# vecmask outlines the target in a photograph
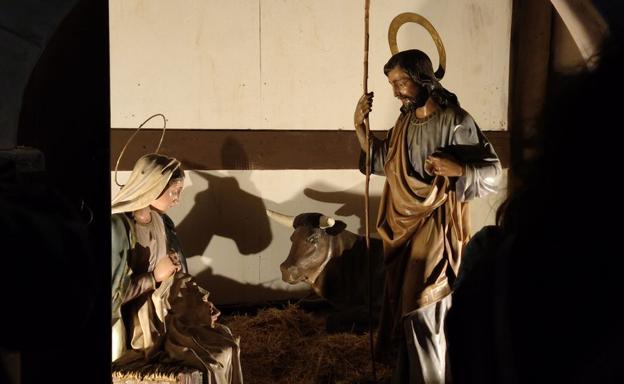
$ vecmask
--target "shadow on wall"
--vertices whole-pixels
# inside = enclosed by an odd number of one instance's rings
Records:
[[[223,305],[224,303],[228,305],[245,304],[301,298],[309,294],[309,291],[297,291],[277,289],[267,287],[261,284],[254,284],[242,283],[236,280],[220,275],[213,274],[213,270],[210,267],[198,273],[195,277],[199,285],[210,292],[210,299],[217,305]],[[227,300],[233,296],[233,292],[235,292],[236,300]],[[265,298],[260,300],[257,298]]]
[[[272,238],[270,227],[263,200],[258,197],[259,193],[250,193],[241,189],[238,180],[232,176],[224,177],[198,172],[193,173],[208,182],[208,188],[196,194],[194,206],[189,213],[177,226],[177,232],[187,257],[202,255],[208,246],[213,236],[217,235],[234,241],[240,254],[245,255],[257,254],[267,248],[271,242]],[[222,159],[224,166],[228,169],[249,169],[247,157],[239,143],[232,139],[228,139],[222,149]],[[185,161],[184,165],[189,169],[197,169],[201,167]],[[235,159],[236,164],[230,164],[229,159]]]
[[[343,191],[334,191],[335,187],[323,182],[312,183],[308,189],[301,185],[302,190],[286,202],[277,204],[261,199],[260,194],[248,180],[249,172],[238,172],[236,176],[224,176],[191,170],[191,178],[198,181],[192,183],[197,189],[194,203],[190,211],[175,228],[187,258],[205,254],[214,236],[230,239],[236,244],[237,250],[229,254],[214,254],[214,258],[235,258],[239,255],[256,257],[270,246],[274,239],[266,209],[268,204],[270,209],[294,215],[311,211],[318,211],[328,215],[357,218],[348,230],[360,234],[364,232],[364,203],[362,195],[364,188],[361,183]],[[275,263],[275,273],[266,277],[275,278],[255,284],[244,283],[223,275],[215,274],[213,268],[207,268],[196,274],[197,282],[210,292],[212,300],[217,304],[254,303],[277,300],[299,298],[307,294],[310,290],[287,290],[277,282],[282,280],[278,265],[287,258],[290,246],[289,238],[293,228],[276,230],[277,242],[284,245],[272,249],[279,254],[264,261],[266,268],[266,263]],[[228,139],[221,150],[222,162],[224,169],[246,170],[250,168],[244,149],[236,140]],[[379,202],[379,196],[371,196],[371,223],[374,223]],[[181,159],[186,169],[200,169],[201,166]],[[203,187],[204,179],[207,183],[207,187]],[[332,205],[339,208],[327,208]]]

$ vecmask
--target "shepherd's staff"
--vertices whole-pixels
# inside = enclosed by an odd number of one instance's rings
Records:
[[[365,233],[366,255],[368,262],[368,296],[369,318],[369,339],[371,358],[372,374],[374,382],[377,382],[376,368],[375,364],[374,351],[373,324],[372,318],[373,312],[372,295],[373,273],[372,269],[373,261],[370,249],[369,204],[370,163],[370,128],[368,114],[364,120],[366,141],[367,145],[365,150],[366,155],[365,166],[366,170],[365,175],[366,176],[365,183]],[[369,41],[369,18],[370,0],[365,0],[364,27],[364,57],[363,64],[364,68],[363,75],[363,90],[364,94],[368,94],[368,63]]]

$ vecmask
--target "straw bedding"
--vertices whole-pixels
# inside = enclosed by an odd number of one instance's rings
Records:
[[[299,384],[314,383],[357,383],[372,382],[369,342],[368,334],[337,333],[328,335],[325,331],[325,320],[324,316],[307,312],[293,305],[281,309],[272,308],[261,310],[255,316],[243,315],[225,317],[222,322],[230,328],[234,335],[241,336],[241,361],[245,383],[261,384],[276,383],[295,383]],[[390,367],[377,363],[377,379],[390,376]]]

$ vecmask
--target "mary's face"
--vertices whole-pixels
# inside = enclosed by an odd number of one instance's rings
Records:
[[[178,204],[183,188],[184,184],[183,180],[179,179],[169,184],[168,188],[153,202],[152,202],[151,206],[162,212],[164,212],[168,209]]]

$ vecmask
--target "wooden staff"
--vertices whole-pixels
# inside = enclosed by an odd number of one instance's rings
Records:
[[[370,220],[369,203],[370,167],[371,158],[370,149],[370,128],[368,115],[364,119],[367,146],[365,151],[366,155],[365,165],[366,169],[365,176],[366,176],[365,183],[365,232],[366,254],[368,262],[368,277],[369,281],[368,288],[369,324],[369,339],[371,358],[372,373],[374,382],[377,382],[376,369],[374,356],[373,317],[373,294],[372,290],[373,280],[373,272],[372,267],[373,263],[370,242],[370,229],[369,224]],[[365,0],[364,37],[364,56],[363,90],[364,94],[368,94],[368,63],[369,41],[369,18],[370,0]]]

